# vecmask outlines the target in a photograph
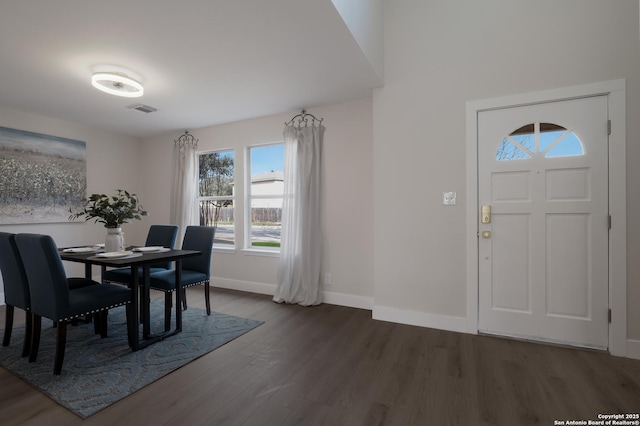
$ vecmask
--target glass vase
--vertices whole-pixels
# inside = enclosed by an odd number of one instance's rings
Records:
[[[124,235],[122,231],[122,228],[118,227],[119,228],[107,228],[107,233],[105,243],[105,252],[115,252],[124,250]]]

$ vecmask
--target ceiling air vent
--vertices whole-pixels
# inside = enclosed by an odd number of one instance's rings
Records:
[[[134,109],[145,113],[149,113],[157,111],[157,109],[153,107],[147,105],[141,104],[135,104],[127,107],[127,108],[132,109]]]

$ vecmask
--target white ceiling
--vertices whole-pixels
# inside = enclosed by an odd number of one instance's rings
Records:
[[[0,0],[0,106],[98,127],[117,133],[139,137],[147,137],[170,131],[179,131],[367,97],[381,81],[354,39],[330,0],[183,0],[179,1],[139,0],[113,0],[106,2],[79,0]],[[140,98],[125,98],[108,95],[93,88],[90,83],[92,72],[106,64],[119,71],[126,70],[144,84],[145,94]],[[149,115],[126,107],[135,103],[143,103],[159,110]]]

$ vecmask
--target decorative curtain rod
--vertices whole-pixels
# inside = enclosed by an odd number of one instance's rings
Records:
[[[323,118],[317,118],[313,115],[309,113],[304,109],[302,109],[300,114],[295,115],[289,122],[285,122],[285,126],[293,125],[296,127],[301,127],[303,122],[305,127],[309,125],[309,120],[311,120],[311,126],[318,125],[322,124]]]
[[[174,144],[182,146],[187,145],[192,145],[196,146],[199,141],[198,139],[197,139],[187,131],[184,131],[186,132],[182,135],[176,140],[174,140]]]

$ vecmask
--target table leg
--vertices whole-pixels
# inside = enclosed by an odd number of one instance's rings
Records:
[[[85,263],[85,278],[91,281],[92,277],[92,265],[89,263]],[[89,315],[85,315],[83,323],[87,324],[92,322],[93,319],[95,322],[95,317],[91,314],[87,314]],[[98,322],[96,320],[94,330],[95,334],[99,334],[98,325],[97,327]],[[75,325],[76,319],[71,322]]]
[[[151,333],[150,328],[150,267],[146,263],[143,267],[143,276],[142,299],[143,331],[143,336],[145,339],[149,337]]]
[[[132,301],[131,312],[130,331],[129,335],[130,339],[130,345],[133,351],[136,351],[140,349],[139,334],[139,314],[138,310],[139,304],[139,285],[138,268],[131,266],[132,284]]]
[[[181,268],[182,260],[178,258],[175,263],[175,268],[176,290],[176,303],[175,307],[176,315],[176,332],[182,332],[182,294],[183,296],[181,281]]]

